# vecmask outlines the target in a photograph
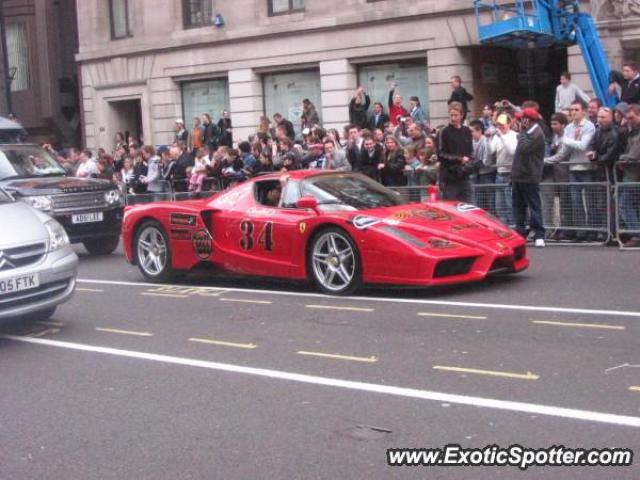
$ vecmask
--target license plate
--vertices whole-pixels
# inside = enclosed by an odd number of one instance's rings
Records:
[[[88,223],[97,222],[101,222],[103,219],[103,212],[93,212],[95,213],[77,214],[72,216],[72,223],[75,224]]]
[[[25,275],[16,277],[3,280],[0,280],[0,295],[13,293],[25,290],[27,290],[39,287],[39,278],[38,274],[29,274]]]

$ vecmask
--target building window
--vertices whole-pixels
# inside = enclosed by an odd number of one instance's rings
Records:
[[[110,0],[111,35],[113,39],[117,39],[130,37],[131,33],[129,23],[129,17],[128,0]]]
[[[30,85],[30,67],[27,28],[25,22],[20,23],[10,23],[6,25],[5,31],[7,47],[7,55],[9,70],[9,75],[12,80],[11,85],[11,91],[24,91],[29,89]]]
[[[287,14],[300,11],[304,11],[305,7],[305,0],[268,0],[269,4],[269,15],[276,15]]]
[[[191,28],[213,24],[214,19],[213,4],[212,0],[183,0],[183,15],[185,28]]]

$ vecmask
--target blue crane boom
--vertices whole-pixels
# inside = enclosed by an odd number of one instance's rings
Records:
[[[579,45],[590,76],[595,94],[608,106],[614,106],[618,99],[608,91],[610,71],[610,67],[593,18],[590,14],[580,12],[579,0],[513,0],[509,1],[491,0],[474,0],[474,6],[481,43],[514,48],[527,48],[531,47],[546,48],[557,46]]]

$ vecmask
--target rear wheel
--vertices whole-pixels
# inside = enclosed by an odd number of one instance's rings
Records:
[[[349,235],[342,229],[335,227],[330,227],[319,232],[314,238],[311,243],[308,255],[308,269],[313,280],[320,290],[328,294],[349,294],[361,287],[361,264],[356,245]]]
[[[171,258],[170,245],[167,237],[161,225],[155,221],[150,221],[142,224],[138,229],[135,236],[133,246],[136,258],[136,262],[142,274],[149,280],[155,282],[165,282],[174,277],[175,273],[171,265]]]
[[[100,238],[100,239],[84,241],[83,244],[90,254],[95,255],[108,255],[114,252],[118,245],[119,241],[119,236],[110,236],[112,237]]]

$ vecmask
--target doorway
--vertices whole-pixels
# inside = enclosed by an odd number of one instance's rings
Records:
[[[110,108],[109,113],[110,136],[112,141],[117,133],[122,133],[127,142],[130,135],[138,145],[144,144],[144,134],[142,124],[142,114],[141,101],[138,97],[137,99],[110,101],[109,104]]]

